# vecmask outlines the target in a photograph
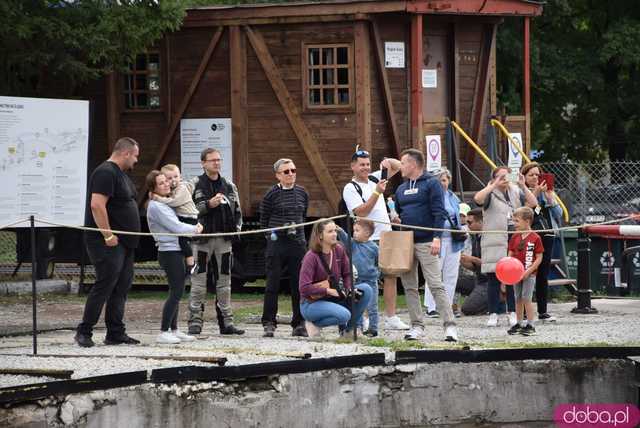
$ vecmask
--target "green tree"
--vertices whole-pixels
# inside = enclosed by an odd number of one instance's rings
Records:
[[[185,14],[185,1],[172,0],[2,0],[0,6],[0,94],[22,96],[53,96],[64,97],[73,96],[79,86],[108,72],[126,68],[136,54],[150,46],[166,32],[178,29]]]
[[[640,81],[639,77],[640,57],[640,11],[632,2],[621,0],[598,2],[590,0],[555,0],[547,3],[542,16],[532,20],[531,34],[532,46],[532,112],[533,116],[532,139],[534,148],[545,150],[544,160],[570,159],[591,160],[640,159]],[[521,110],[520,96],[522,89],[522,24],[520,19],[509,19],[499,28],[498,45],[498,63],[499,101],[509,114],[519,114]]]

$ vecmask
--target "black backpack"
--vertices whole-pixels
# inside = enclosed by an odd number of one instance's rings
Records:
[[[339,201],[338,210],[338,215],[351,215],[342,196]],[[366,202],[363,196],[363,192],[361,187],[358,183],[352,180],[346,185],[352,184],[361,198],[363,203],[367,203]],[[347,232],[347,228],[348,222],[346,217],[344,218],[337,219],[336,223],[343,229]],[[374,183],[378,183],[379,179],[373,175],[369,175],[368,179]],[[350,229],[347,233],[351,233]]]

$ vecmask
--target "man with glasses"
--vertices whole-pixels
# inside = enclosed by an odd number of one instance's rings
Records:
[[[292,336],[306,337],[307,333],[300,311],[300,298],[298,284],[300,266],[306,251],[306,243],[304,227],[297,227],[272,232],[267,235],[266,266],[266,274],[267,278],[262,319],[264,331],[263,337],[273,337],[277,326],[276,318],[278,307],[278,296],[282,271],[286,267],[288,273],[293,315],[291,323],[292,331]],[[304,188],[296,184],[296,167],[291,159],[283,158],[275,162],[273,167],[278,183],[271,187],[264,196],[260,209],[261,228],[265,229],[301,223],[305,220],[309,203],[309,196]]]
[[[353,172],[353,179],[343,188],[343,199],[349,212],[361,217],[374,221],[375,229],[370,239],[378,243],[382,232],[391,230],[389,215],[387,211],[383,194],[386,189],[387,179],[382,179],[382,169],[387,169],[387,178],[392,176],[400,170],[400,162],[395,159],[384,159],[381,163],[381,169],[371,174],[370,153],[364,150],[356,150],[351,159],[351,168]],[[396,315],[397,277],[385,275],[383,280],[384,284],[385,321],[384,328],[390,330],[408,330],[409,326]]]
[[[191,278],[191,288],[189,304],[188,334],[200,334],[202,330],[206,293],[207,271],[211,266],[211,258],[215,257],[216,271],[212,277],[217,277],[216,286],[216,312],[221,335],[244,334],[244,330],[234,328],[231,306],[232,241],[234,237],[211,237],[195,239],[193,254],[197,256],[198,270]],[[237,187],[230,181],[221,176],[222,157],[218,150],[209,147],[201,152],[201,161],[204,172],[195,183],[193,198],[199,213],[197,221],[204,226],[203,233],[220,233],[241,231],[242,218]]]

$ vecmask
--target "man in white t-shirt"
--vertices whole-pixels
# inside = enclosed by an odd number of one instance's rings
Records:
[[[371,171],[370,154],[364,150],[357,150],[351,157],[351,168],[354,175],[351,181],[344,186],[343,197],[348,210],[358,216],[374,221],[375,229],[370,239],[379,242],[381,232],[392,230],[390,225],[376,222],[380,221],[386,223],[390,222],[385,203],[384,194],[388,179],[382,179],[382,170],[377,171],[370,176]],[[409,326],[400,320],[396,313],[397,283],[396,277],[390,276],[383,276],[384,284],[383,292],[385,307],[385,328],[391,330],[408,330]],[[400,162],[394,159],[384,159],[381,164],[381,168],[387,169],[389,178],[400,170]]]

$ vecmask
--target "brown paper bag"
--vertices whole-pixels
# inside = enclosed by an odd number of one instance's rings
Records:
[[[379,267],[383,274],[395,276],[408,272],[412,269],[414,260],[414,244],[412,231],[386,231],[381,234],[379,256]]]

